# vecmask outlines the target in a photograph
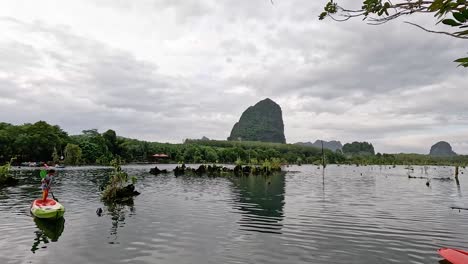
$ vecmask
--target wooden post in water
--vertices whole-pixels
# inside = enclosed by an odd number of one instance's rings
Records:
[[[323,188],[325,184],[324,183],[325,165],[326,166],[325,162],[325,158],[323,146],[323,140],[321,140],[322,152],[322,163],[323,169],[322,174]]]
[[[323,144],[323,140],[321,141],[322,151],[322,164],[324,170],[326,165],[325,162],[325,157]]]
[[[458,187],[460,185],[458,177],[459,173],[459,166],[455,166],[455,179]]]

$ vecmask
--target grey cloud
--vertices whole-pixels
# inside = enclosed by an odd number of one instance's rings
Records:
[[[226,51],[227,55],[234,55],[245,54],[249,56],[255,55],[259,52],[257,48],[253,43],[249,42],[241,42],[240,40],[236,39],[228,39],[230,40],[225,40],[220,43],[220,47]]]
[[[404,134],[426,136],[428,141],[447,135],[447,140],[453,139],[460,152],[468,152],[468,145],[462,134],[450,134],[447,129],[462,129],[468,127],[465,102],[468,98],[462,85],[468,81],[465,69],[458,68],[451,61],[467,52],[465,42],[426,33],[397,21],[378,27],[367,26],[360,21],[339,24],[331,21],[317,21],[323,2],[275,0],[274,6],[267,0],[241,1],[190,1],[148,0],[138,1],[100,0],[88,2],[121,14],[132,16],[132,25],[138,27],[154,23],[155,30],[165,32],[150,41],[161,54],[140,52],[140,45],[118,45],[73,32],[80,24],[64,25],[47,24],[39,20],[31,23],[9,18],[0,19],[0,28],[19,34],[19,38],[3,38],[0,42],[0,90],[3,98],[10,98],[9,105],[0,111],[0,118],[15,123],[45,119],[75,133],[85,128],[114,129],[120,134],[144,139],[177,142],[186,137],[226,138],[231,128],[245,108],[266,97],[270,97],[279,102],[283,109],[288,142],[308,141],[321,137],[343,140],[372,140],[380,151],[400,149],[407,151],[425,151],[427,142],[410,140]],[[44,101],[40,94],[52,100],[47,108],[42,107]],[[186,72],[177,68],[196,69]],[[41,41],[31,41],[33,35]]]
[[[1,95],[0,93],[0,98],[4,98],[15,99],[18,92],[17,88],[16,90],[15,88],[16,84],[8,80],[5,80],[0,78],[0,89]]]
[[[45,120],[58,124],[73,133],[77,133],[86,128],[94,128],[103,129],[112,128],[124,135],[155,140],[178,141],[183,138],[204,135],[214,138],[226,138],[232,124],[237,117],[233,116],[231,111],[236,110],[240,112],[243,106],[237,102],[236,96],[231,96],[223,101],[218,101],[224,90],[219,88],[219,83],[210,83],[160,74],[155,64],[137,60],[129,53],[111,48],[101,43],[75,35],[55,27],[21,24],[23,33],[45,35],[57,45],[49,49],[37,50],[31,45],[14,46],[17,50],[22,47],[20,54],[42,54],[35,57],[14,56],[20,72],[14,72],[6,66],[0,67],[0,71],[4,71],[10,74],[10,79],[0,81],[0,91],[12,98],[18,99],[16,105],[9,111],[1,111],[0,118],[11,123]],[[60,77],[43,77],[38,80],[26,78],[25,83],[29,88],[21,88],[16,81],[23,77],[23,70],[35,65],[33,69],[37,70],[44,66],[44,57],[49,65]],[[0,44],[0,49],[10,50],[12,46],[8,43]],[[47,98],[47,107],[41,107],[45,102],[43,98]],[[16,112],[15,116],[11,116],[10,111]],[[17,111],[24,106],[23,111]]]
[[[198,17],[202,16],[210,12],[211,8],[207,1],[190,1],[188,2],[184,0],[159,0],[154,2],[155,7],[160,8],[160,7],[165,8],[172,8],[176,9],[177,17],[180,22],[185,22],[188,18]]]
[[[136,1],[114,0],[96,0],[96,5],[115,8],[125,11],[132,10],[139,13],[143,12],[149,15],[162,11],[172,10],[174,11],[177,22],[183,24],[193,22],[193,20],[204,16],[212,12],[212,5],[211,1],[195,1],[173,0],[142,0]]]
[[[30,46],[15,41],[7,44],[0,47],[0,68],[7,69],[11,71],[16,71],[20,69],[27,70],[24,66],[23,62],[28,61],[31,63],[27,67],[32,68],[39,66],[34,63],[38,60],[40,55]]]
[[[425,129],[431,128],[435,123],[430,121],[424,122],[417,122],[417,118],[415,117],[414,121],[406,119],[400,123],[396,123],[397,120],[384,117],[382,117],[379,123],[354,123],[350,121],[346,122],[344,121],[340,122],[332,121],[328,122],[312,123],[308,126],[310,129],[334,131],[334,133],[345,133],[349,135],[356,135],[356,137],[372,139],[370,138],[378,138],[386,135],[390,135],[404,131],[405,133],[413,131],[422,131]],[[350,119],[355,118],[351,115],[348,115]]]
[[[400,33],[398,27],[386,26],[386,28],[364,34],[349,34],[346,28],[342,30],[342,34],[330,34],[342,36],[334,38],[329,35],[324,37],[325,33],[319,29],[298,29],[278,30],[274,38],[268,42],[272,44],[272,50],[282,50],[285,55],[292,48],[291,56],[301,56],[305,58],[312,57],[315,53],[320,57],[309,63],[290,59],[286,56],[278,58],[284,60],[279,63],[270,65],[261,73],[252,73],[248,76],[238,80],[242,83],[263,89],[273,90],[278,93],[288,93],[291,89],[301,94],[328,98],[346,96],[359,91],[368,96],[376,94],[396,92],[439,82],[447,78],[447,74],[458,76],[464,75],[450,59],[462,55],[465,48],[464,43],[442,38],[429,35],[423,32],[414,32],[415,37],[411,37],[411,33]],[[399,39],[411,39],[410,43],[399,41]],[[317,44],[328,40],[329,44]],[[448,44],[451,48],[447,49]]]

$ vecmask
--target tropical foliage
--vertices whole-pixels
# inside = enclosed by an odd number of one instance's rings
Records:
[[[64,152],[65,156],[65,160],[63,161],[67,164],[72,165],[78,165],[81,163],[82,159],[82,149],[77,145],[70,143],[68,143],[65,148]]]
[[[56,150],[62,150],[70,139],[67,134],[58,126],[52,126],[43,121],[40,121],[33,124],[27,124],[16,126],[5,123],[0,123],[0,161],[6,162],[12,157],[17,156],[18,161],[28,161],[32,160],[39,161],[50,160],[55,147]]]
[[[6,180],[6,179],[9,175],[9,174],[11,167],[10,163],[8,163],[2,166],[0,166],[0,183]]]
[[[192,163],[221,163],[263,165],[268,166],[268,162],[272,162],[284,164],[322,164],[322,151],[316,147],[293,144],[269,143],[253,141],[186,140],[181,144],[150,142],[120,137],[112,129],[101,133],[94,129],[84,131],[79,135],[70,136],[58,127],[41,121],[34,124],[28,124],[16,126],[0,122],[0,163],[7,163],[11,157],[17,156],[15,163],[31,161],[38,161],[51,162],[63,156],[64,160],[59,161],[69,165],[99,164],[110,165],[112,160],[118,158],[124,163],[139,162]],[[343,153],[324,150],[325,162],[329,164],[414,164],[428,165],[432,164],[463,165],[468,164],[468,156],[438,157],[432,157],[428,155],[408,154],[375,154],[372,144],[365,142],[354,142],[343,146]],[[169,158],[162,160],[157,160],[152,156],[158,153],[166,154]]]
[[[343,146],[342,151],[344,154],[355,155],[374,155],[375,153],[373,145],[367,142],[351,142],[353,143],[348,143]]]
[[[17,179],[13,178],[10,174],[11,167],[11,163],[16,159],[14,158],[12,158],[9,162],[2,166],[0,166],[0,186],[7,185],[15,185],[18,181]]]

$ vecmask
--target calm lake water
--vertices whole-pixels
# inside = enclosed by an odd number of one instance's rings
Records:
[[[20,186],[0,189],[0,263],[77,263],[201,263],[420,263],[437,263],[441,260],[436,251],[439,247],[468,248],[468,211],[451,210],[450,206],[468,207],[468,171],[460,176],[460,188],[453,180],[447,181],[432,179],[428,188],[425,179],[409,179],[405,167],[353,166],[328,166],[322,179],[322,171],[315,166],[285,166],[286,174],[268,177],[217,178],[164,175],[154,176],[148,173],[151,166],[124,166],[130,175],[138,176],[137,190],[142,194],[135,198],[133,204],[106,207],[99,199],[99,187],[109,173],[109,169],[95,167],[67,168],[59,171],[55,183],[54,194],[66,208],[65,219],[53,224],[31,218],[29,211],[31,201],[40,196],[39,171],[24,169],[13,172],[22,180]],[[434,178],[453,177],[453,167],[429,167],[426,173],[422,167],[415,167],[410,175]],[[96,208],[103,208],[103,216],[97,217]],[[172,169],[174,165],[158,165],[159,168]]]

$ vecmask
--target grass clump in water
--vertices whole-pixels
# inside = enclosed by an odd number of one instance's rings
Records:
[[[102,199],[107,202],[111,202],[115,201],[124,200],[132,197],[139,194],[139,192],[135,191],[135,186],[133,185],[137,182],[137,178],[134,176],[130,178],[131,182],[129,184],[129,177],[127,173],[122,170],[121,166],[121,162],[119,158],[111,160],[111,166],[113,167],[113,171],[106,186],[105,186],[104,190],[102,194]]]
[[[11,164],[14,160],[16,158],[12,158],[9,162],[2,166],[0,166],[0,186],[13,186],[17,184],[18,184],[19,180],[14,178],[15,177],[10,176]]]

